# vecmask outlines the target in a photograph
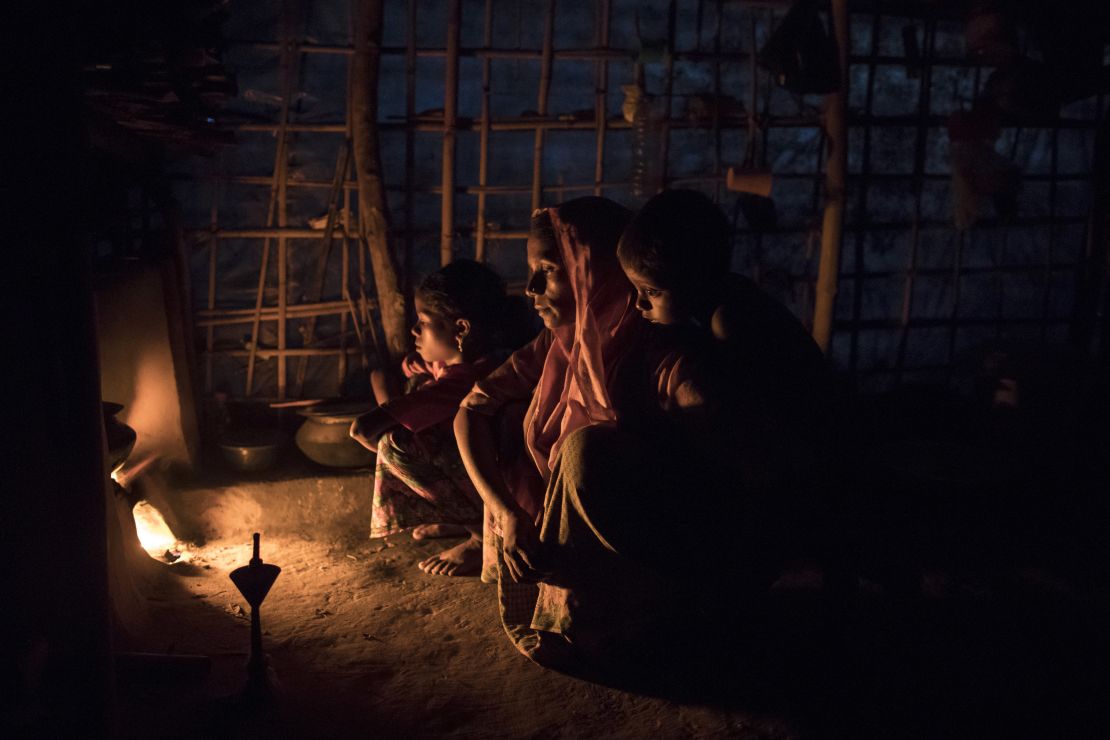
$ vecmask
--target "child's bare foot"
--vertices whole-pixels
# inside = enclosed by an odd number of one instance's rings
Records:
[[[482,540],[472,535],[465,541],[451,548],[420,562],[417,566],[424,572],[431,575],[460,576],[469,576],[478,574],[481,568],[482,560]]]
[[[462,525],[450,524],[423,524],[415,527],[412,532],[412,537],[417,540],[439,538],[466,536],[471,532]]]

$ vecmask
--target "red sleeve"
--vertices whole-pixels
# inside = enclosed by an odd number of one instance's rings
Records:
[[[461,401],[473,385],[474,377],[473,373],[459,373],[429,383],[406,395],[389,401],[381,407],[400,424],[411,431],[417,433],[455,417]]]
[[[492,415],[506,403],[530,398],[540,378],[553,336],[550,330],[545,330],[530,343],[515,352],[501,365],[494,370],[485,378],[475,383],[470,391],[461,401],[460,406],[485,414]]]

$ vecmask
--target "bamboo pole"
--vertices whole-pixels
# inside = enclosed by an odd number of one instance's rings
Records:
[[[289,4],[283,2],[282,9],[281,102],[281,112],[278,119],[278,140],[275,144],[273,174],[270,179],[270,199],[266,211],[266,227],[273,227],[275,213],[278,208],[278,196],[280,188],[286,182],[285,167],[288,160],[286,146],[289,141],[289,111],[292,93],[294,56]],[[268,236],[262,244],[262,255],[259,266],[259,279],[254,296],[254,313],[261,313],[265,295],[266,279],[270,270],[270,240]],[[249,398],[254,388],[254,358],[252,354],[246,363],[246,381],[245,396]],[[255,321],[251,327],[251,350],[259,344],[259,322]]]
[[[1087,219],[1087,238],[1085,248],[1076,268],[1075,298],[1069,342],[1075,347],[1103,361],[1110,356],[1110,267],[1110,153],[1110,116],[1105,105],[1107,98],[1100,94],[1097,98],[1097,109],[1100,120],[1096,134],[1091,165],[1090,185],[1092,193],[1090,210]]]
[[[594,62],[599,60],[616,61],[627,61],[635,50],[605,47],[595,48],[554,49],[552,53],[555,60]],[[466,58],[516,60],[535,60],[543,57],[543,49],[508,49],[485,47],[460,47],[460,57]],[[337,55],[354,55],[353,47],[302,43],[297,45],[297,51],[306,54]],[[714,53],[695,50],[676,54],[676,60],[687,62],[714,62]],[[254,42],[232,41],[230,46],[246,46],[261,50],[280,50],[280,45],[270,42]],[[444,48],[415,48],[416,55],[421,58],[439,58],[447,56]],[[744,62],[750,55],[746,52],[721,52],[720,60],[726,62]],[[381,46],[382,56],[403,55],[407,54],[407,47]],[[956,67],[970,67],[975,65],[964,58],[952,57],[943,60],[946,65]],[[896,56],[887,56],[882,59],[883,63],[904,64],[905,58]],[[754,8],[767,7],[746,1],[743,5]]]
[[[722,159],[721,98],[722,94],[721,65],[719,61],[713,63],[714,79],[713,131],[714,151],[714,176],[718,178],[716,185],[714,202],[720,204],[723,184],[721,178],[723,172]],[[721,33],[723,22],[723,3],[716,3],[714,44],[715,51],[719,52],[721,44]],[[699,16],[698,39],[700,45],[700,19],[702,7],[699,1]],[[752,24],[754,42],[754,14]],[[664,177],[664,187],[667,182]]]
[[[843,229],[843,216],[846,198],[847,148],[848,48],[849,20],[847,0],[831,0],[831,13],[838,54],[840,85],[838,90],[826,96],[826,121],[828,133],[828,161],[826,173],[826,201],[823,220],[821,252],[818,273],[814,315],[813,336],[821,350],[828,353],[830,345],[839,267],[839,260]]]
[[[288,307],[287,315],[291,317],[303,318],[312,313],[327,314],[343,308],[345,304],[340,300],[338,301],[323,301],[315,303],[305,303],[293,304]],[[196,312],[197,317],[201,319],[216,317],[236,317],[251,320],[255,314],[255,310],[251,308],[216,308],[214,309],[203,309]],[[276,306],[263,307],[262,320],[276,319]]]
[[[307,295],[309,301],[314,302],[321,300],[327,273],[327,269],[340,210],[339,200],[342,193],[342,184],[347,174],[349,159],[349,140],[343,142],[337,155],[332,188],[329,199],[325,233],[318,260],[314,283],[309,285]],[[307,370],[307,358],[302,358],[296,369],[294,395],[301,397]],[[316,317],[310,317],[305,327],[304,342],[307,346],[314,341],[315,335]]]
[[[1045,251],[1045,269],[1043,299],[1043,312],[1045,319],[1041,334],[1041,343],[1046,342],[1051,310],[1053,273],[1052,266],[1055,249],[1056,231],[1055,218],[1057,210],[1057,183],[1055,176],[1058,170],[1059,129],[1053,128],[1051,138],[1050,165],[1049,198],[1048,202],[1050,223],[1048,238]]]
[[[396,263],[388,239],[388,212],[381,170],[377,123],[378,79],[383,18],[383,0],[358,0],[355,30],[355,50],[352,110],[352,118],[355,147],[355,168],[359,183],[359,236],[368,245],[385,334],[385,344],[389,363],[399,362],[406,348],[406,328],[404,299],[399,287]]]
[[[949,317],[921,317],[911,319],[911,325],[915,328],[939,328],[948,327],[957,322],[961,326],[986,326],[993,327],[999,324],[1006,326],[1025,325],[1039,325],[1043,320],[1040,315],[1019,317],[984,317],[980,318],[968,317],[953,319]],[[848,328],[854,326],[866,330],[899,330],[903,324],[899,317],[891,319],[866,319],[856,322],[849,320],[839,320],[835,322],[838,328]],[[1066,318],[1052,319],[1056,324],[1067,324],[1070,320]],[[897,368],[890,366],[890,372],[897,373]]]
[[[480,190],[477,200],[477,209],[475,251],[475,259],[480,262],[486,261],[486,239],[487,225],[485,217],[487,193],[485,189],[488,184],[488,169],[490,126],[491,61],[487,58],[482,60],[482,102],[479,147],[479,171],[478,178]],[[484,42],[487,47],[492,43],[492,0],[485,0],[484,9]]]
[[[278,398],[282,400],[286,399],[287,373],[287,314],[288,292],[288,249],[287,236],[278,236],[278,289],[277,300],[278,304],[277,339],[277,388]],[[285,229],[288,225],[287,170],[288,158],[286,151],[282,158],[278,183],[278,228]],[[293,44],[291,9],[298,0],[288,0],[283,6],[283,24],[286,29],[284,37],[288,43]],[[283,106],[287,116],[292,94],[293,79],[291,74],[285,92]],[[250,351],[254,353],[257,349],[257,338],[252,343]]]
[[[349,244],[346,235],[350,233],[351,195],[351,175],[348,159],[348,167],[343,180],[343,194],[344,206],[342,212],[344,236],[341,240],[341,297],[348,298],[347,286],[350,277]],[[340,347],[342,351],[337,362],[337,386],[341,392],[347,375],[347,365],[348,313],[340,313]],[[353,57],[348,56],[346,67],[346,81],[345,102],[346,122],[348,129],[348,157],[350,157],[350,145],[353,135],[351,109],[353,78]],[[349,18],[349,28],[354,30],[353,18]]]
[[[949,318],[951,322],[948,335],[947,352],[947,362],[950,368],[954,365],[956,353],[958,320],[960,311],[961,297],[961,277],[963,273],[962,258],[966,242],[966,231],[960,231],[954,235],[953,259],[951,271],[952,287],[952,302],[949,313]]]
[[[568,113],[554,116],[526,116],[497,118],[490,122],[491,131],[576,130],[594,130],[596,125],[592,118],[578,118]],[[919,121],[911,115],[891,114],[874,114],[868,115],[853,113],[847,117],[848,125],[896,126],[916,126]],[[827,116],[823,118],[811,115],[784,115],[766,118],[762,123],[769,128],[821,128]],[[345,134],[347,128],[341,123],[294,123],[287,126],[289,132]],[[440,133],[442,129],[442,115],[418,117],[413,125],[415,131]],[[273,123],[244,123],[235,127],[235,131],[249,133],[275,133],[280,127]],[[660,121],[673,129],[704,128],[705,122],[683,117]],[[1074,119],[1060,119],[1059,126],[1062,130],[1093,130],[1093,122]],[[474,131],[480,129],[481,119],[459,118],[456,127],[456,131]],[[722,125],[728,128],[742,128],[747,126],[747,116],[722,116]],[[613,129],[629,129],[631,125],[620,116],[611,116],[605,124]],[[403,121],[387,121],[379,124],[379,130],[403,130],[407,124]],[[927,122],[932,127],[945,126],[947,119],[942,114],[928,115]],[[1026,121],[1022,123],[1027,129],[1052,128],[1052,122]],[[1004,127],[1018,125],[1016,119],[1003,117],[1001,122]]]
[[[441,174],[442,189],[441,208],[440,263],[445,266],[451,262],[453,254],[456,134],[455,128],[457,121],[459,56],[458,54],[461,20],[461,0],[449,0],[446,47],[444,104]]]
[[[221,229],[215,234],[218,239],[243,239],[285,236],[291,239],[306,240],[324,238],[323,231],[300,229],[282,229],[249,228],[245,229]],[[912,221],[871,222],[866,229],[878,231],[896,231],[912,228]],[[488,231],[486,240],[509,240],[527,238],[527,231]],[[1015,227],[1038,226],[1048,225],[1051,221],[1046,217],[1029,217],[1015,220],[1009,224]],[[712,177],[670,179],[669,185],[677,186],[713,183],[717,179]],[[920,228],[944,229],[951,226],[951,219],[921,219]],[[546,188],[545,192],[558,190],[573,191],[590,191],[594,184],[583,184],[576,186],[563,186]],[[1087,217],[1061,217],[1056,218],[1057,225],[1086,223]],[[991,219],[981,219],[977,224],[977,229],[1003,228],[1003,224]],[[781,235],[807,232],[806,228],[781,228],[774,233]],[[199,230],[194,229],[187,232],[190,236],[206,238],[211,232],[205,229]],[[612,182],[604,184],[606,188],[629,187],[629,183]],[[414,234],[437,234],[439,229],[419,229]],[[844,231],[855,231],[864,227],[845,225]],[[466,233],[470,230],[460,227],[460,231]]]
[[[672,97],[674,73],[674,48],[675,44],[677,4],[676,0],[669,0],[667,14],[667,50],[665,63],[664,84],[664,113],[660,128],[659,154],[660,160],[659,179],[650,195],[654,194],[663,187],[668,175],[668,166],[670,143],[670,128],[667,122],[671,119],[672,107]]]
[[[541,73],[539,86],[537,110],[540,117],[546,116],[552,70],[555,6],[555,0],[547,0],[544,29],[543,52],[541,62]],[[544,142],[544,132],[543,128],[537,128],[535,132],[533,155],[533,172],[531,209],[535,210],[540,207],[542,200],[542,165]]]
[[[604,157],[607,126],[608,64],[606,59],[598,59],[597,64],[595,82],[595,102],[596,146],[593,194],[598,196],[602,195],[604,178]],[[611,12],[609,0],[599,0],[597,39],[597,44],[602,47],[607,47],[610,42],[610,18]]]
[[[350,270],[349,261],[349,245],[345,238],[342,242],[341,271],[341,294],[345,300],[349,299],[349,293],[346,287],[348,283]],[[349,316],[347,312],[340,312],[340,326],[341,348],[345,351],[347,347],[347,340]],[[341,388],[347,374],[346,353],[340,356],[338,367],[338,383]]]
[[[266,223],[268,228],[273,226],[280,190],[283,195],[286,184],[285,169],[287,165],[288,121],[292,90],[295,60],[289,2],[282,4],[283,47],[280,65],[281,69],[282,101],[275,147],[275,156]],[[269,269],[270,241],[268,237],[264,242],[261,256],[255,306],[256,312],[260,312],[264,301],[265,287]],[[248,359],[246,377],[245,396],[249,398],[253,390],[254,366],[254,358],[252,354]],[[256,320],[252,326],[250,345],[252,353],[258,342],[259,325]]]
[[[275,359],[279,360],[283,357],[320,357],[337,356],[341,350],[337,348],[303,348],[269,349],[264,348],[256,350],[256,355],[263,360]],[[213,354],[231,357],[246,357],[250,356],[250,351],[245,349],[237,349],[231,350],[215,349]],[[347,354],[356,354],[360,349],[352,347],[346,350]],[[279,395],[277,400],[282,401],[287,400]]]
[[[401,283],[402,293],[409,295],[414,247],[416,174],[415,155],[415,137],[417,129],[416,102],[416,68],[417,58],[416,35],[416,0],[408,0],[407,12],[405,59],[405,117],[403,122],[405,135],[404,213],[405,217],[404,253],[401,262],[402,279]]]
[[[218,229],[218,210],[220,187],[220,181],[218,177],[213,181],[212,190],[212,199],[210,209],[210,225],[211,233],[208,244],[207,306],[207,310],[214,310],[216,303],[217,261],[219,240],[215,235]],[[210,355],[205,362],[205,394],[211,394],[213,390],[214,377],[214,366]],[[214,331],[210,326],[205,333],[205,347],[210,352],[214,345]],[[222,169],[222,154],[218,161],[218,171]]]
[[[867,205],[872,177],[871,168],[871,127],[867,126],[863,130],[858,208],[854,221],[856,225],[866,226],[869,221],[869,213]],[[859,320],[862,314],[862,304],[864,285],[862,277],[866,259],[865,250],[865,230],[857,230],[854,237],[855,271],[852,314],[853,320]],[[877,11],[872,18],[871,39],[865,105],[865,114],[870,115],[873,111],[876,67],[875,59],[878,49],[882,15]],[[859,345],[859,335],[857,331],[853,331],[850,336],[849,355],[849,370],[854,373],[858,368]]]
[[[871,126],[864,126],[864,150],[861,155],[859,179],[859,209],[856,214],[855,225],[867,225],[870,219],[867,203],[870,192],[873,173],[871,171]],[[858,230],[855,235],[856,266],[854,285],[851,298],[851,317],[857,321],[864,310],[864,272],[867,261],[865,246],[865,230]],[[867,92],[865,104],[865,113],[870,115],[875,106],[875,80],[876,64],[875,59],[879,49],[879,32],[882,27],[882,13],[876,12],[871,18],[871,45],[867,65]],[[852,332],[849,338],[848,357],[848,366],[852,373],[856,373],[859,363],[859,332]],[[951,175],[945,175],[949,180]]]
[[[910,234],[911,244],[904,284],[901,324],[895,359],[895,382],[900,382],[902,378],[901,372],[904,367],[912,312],[920,240],[923,185],[921,176],[924,172],[927,145],[928,129],[926,125],[919,125],[916,132],[913,177],[914,202]],[[924,53],[919,80],[918,112],[923,119],[928,115],[931,103],[932,54],[935,43],[935,26],[931,21],[925,24]]]
[[[288,254],[286,237],[278,237],[278,291],[277,342],[279,353],[277,357],[278,361],[277,378],[278,398],[284,400],[286,396],[287,374],[287,356],[285,352],[287,346]],[[282,197],[283,205],[279,219],[280,226],[284,226],[286,211],[284,207],[284,188],[282,188]],[[257,343],[252,341],[251,351],[255,351]]]
[[[237,309],[223,310],[216,309],[211,313],[198,315],[194,324],[199,327],[251,324],[256,316],[252,310]],[[348,306],[345,300],[315,304],[296,304],[288,308],[287,319],[306,319],[308,318],[339,315],[347,311]],[[263,311],[260,320],[264,322],[277,321],[277,310],[275,306]]]
[[[218,178],[214,176],[194,175],[190,173],[171,173],[166,176],[170,179],[201,183],[213,183],[218,180],[221,184],[268,186],[273,178],[264,176],[229,176]],[[526,194],[531,192],[531,183],[524,185],[455,185],[456,194]],[[848,173],[848,182],[867,180],[871,182],[900,182],[912,179],[912,174],[870,172],[866,177],[861,173]],[[1029,173],[1023,176],[1023,182],[1049,182],[1054,179],[1058,182],[1087,182],[1090,176],[1085,174],[1072,175],[1060,174],[1056,179],[1046,174]],[[288,183],[289,189],[331,189],[331,181],[317,180],[295,180]],[[588,190],[595,187],[596,183],[570,183],[543,188],[547,191],[556,189],[569,190]],[[951,178],[950,173],[925,173],[921,176],[923,180],[933,182],[948,182]],[[810,173],[775,173],[776,180],[809,179],[814,176]],[[710,181],[721,178],[715,175],[709,176],[672,178],[667,182],[672,183],[682,181]],[[601,182],[603,187],[627,187],[629,183],[618,181]],[[349,181],[342,186],[346,193],[357,189],[357,182]],[[440,193],[440,186],[434,185],[420,191],[435,194]],[[404,185],[389,186],[387,190],[404,192]],[[348,234],[355,233],[352,229],[346,228]],[[196,230],[186,230],[186,233],[197,233]]]

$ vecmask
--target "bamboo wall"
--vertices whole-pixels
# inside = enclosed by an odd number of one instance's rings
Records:
[[[813,316],[826,166],[823,99],[786,93],[750,62],[782,12],[783,3],[584,0],[393,0],[386,2],[379,94],[380,142],[395,250],[407,285],[456,255],[487,260],[519,288],[523,281],[525,228],[532,208],[595,192],[635,206],[661,186],[700,188],[716,199],[735,224],[734,268],[753,277],[809,323]],[[991,340],[1061,341],[1067,330],[1085,254],[1094,131],[1104,100],[1080,101],[1043,125],[1005,128],[1002,148],[1026,172],[1018,217],[1007,225],[988,217],[962,233],[952,226],[945,120],[950,112],[967,107],[989,72],[967,61],[959,22],[873,12],[885,3],[850,8],[847,199],[830,353],[870,391],[904,381],[947,379],[968,352]],[[351,8],[346,0],[289,1],[232,9],[225,60],[237,73],[241,93],[226,114],[236,122],[238,143],[216,158],[182,162],[177,169],[178,196],[190,225],[195,313],[205,390],[264,400],[335,394],[345,379],[362,372],[359,345],[373,346],[374,293],[366,248],[357,243],[357,187],[346,155],[350,134]],[[777,227],[751,230],[724,184],[724,171],[751,153],[774,170]],[[623,90],[641,74],[656,117],[638,129],[622,117]],[[913,26],[924,58],[911,75],[901,43],[904,27]]]

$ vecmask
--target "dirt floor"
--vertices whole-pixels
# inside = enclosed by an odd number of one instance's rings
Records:
[[[159,737],[364,737],[710,737],[787,738],[797,736],[789,721],[745,711],[699,706],[598,685],[541,668],[519,655],[500,631],[492,586],[471,578],[434,577],[421,573],[413,564],[444,546],[442,541],[415,542],[405,534],[382,540],[313,541],[300,536],[263,539],[262,558],[283,568],[261,611],[266,647],[278,685],[276,702],[247,712],[231,698],[243,680],[249,633],[249,607],[228,578],[228,573],[251,558],[248,541],[214,541],[192,552],[190,562],[166,565],[144,590],[150,618],[144,634],[134,636],[135,645],[150,652],[211,655],[212,671],[205,681],[175,682],[166,678],[124,686],[127,737],[149,737],[154,726]]]
[[[972,574],[926,573],[921,594],[904,593],[861,580],[862,588],[848,595],[825,587],[804,570],[782,578],[766,600],[720,622],[704,623],[695,650],[654,662],[657,644],[645,645],[646,664],[664,668],[657,674],[586,680],[538,667],[517,653],[500,629],[493,587],[474,578],[428,577],[414,564],[451,542],[413,540],[407,533],[376,541],[367,539],[369,471],[329,474],[297,469],[249,479],[213,480],[178,491],[149,480],[142,493],[168,512],[176,526],[197,534],[185,560],[170,565],[134,551],[128,569],[116,568],[116,604],[123,617],[116,650],[211,657],[206,677],[122,673],[119,684],[121,735],[126,738],[395,738],[819,738],[1106,737],[1110,713],[1110,588],[1059,569]],[[246,703],[236,693],[243,687],[249,639],[249,607],[227,576],[250,559],[250,532],[262,531],[262,558],[283,568],[261,611],[264,638],[277,688],[271,701]],[[133,519],[123,506],[120,521],[124,531]],[[673,635],[663,635],[658,645],[674,644]]]

